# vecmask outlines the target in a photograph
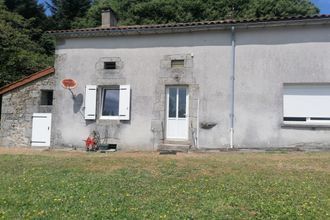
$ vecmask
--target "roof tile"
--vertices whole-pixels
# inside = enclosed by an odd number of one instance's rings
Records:
[[[27,84],[43,77],[47,75],[51,74],[55,72],[55,69],[52,67],[48,67],[48,68],[43,70],[36,73],[23,78],[17,81],[0,88],[0,95],[4,94],[17,88]]]
[[[166,28],[189,27],[210,25],[227,24],[240,24],[257,22],[261,22],[280,21],[287,21],[304,20],[317,19],[330,18],[330,15],[320,14],[322,15],[302,16],[277,17],[271,18],[263,18],[245,19],[241,19],[237,20],[231,19],[211,21],[204,21],[185,23],[177,23],[159,24],[143,25],[123,26],[105,27],[107,28],[102,27],[90,28],[81,29],[65,30],[58,30],[48,31],[53,34],[60,33],[73,33],[86,32],[109,31],[117,31],[140,30],[155,29]]]

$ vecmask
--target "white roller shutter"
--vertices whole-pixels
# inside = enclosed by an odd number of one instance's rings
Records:
[[[119,114],[120,120],[130,120],[130,85],[121,85],[120,88],[119,108]]]
[[[301,85],[284,85],[283,108],[284,113],[284,117],[319,117],[330,118],[330,85],[313,85],[303,84]]]
[[[85,119],[88,120],[95,120],[96,118],[96,102],[97,90],[97,86],[95,85],[86,85],[85,102]]]

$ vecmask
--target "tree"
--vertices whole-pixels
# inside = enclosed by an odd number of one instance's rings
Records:
[[[261,18],[315,14],[319,13],[319,9],[312,3],[308,0],[205,0],[129,0],[95,0],[87,13],[85,17],[76,19],[72,26],[76,28],[91,27],[99,26],[100,22],[101,10],[110,7],[118,14],[120,25],[145,24],[179,22],[187,22],[207,20],[236,19]]]
[[[271,0],[253,0],[247,9],[245,15],[246,18],[261,17],[263,18],[278,17],[304,15],[302,16],[318,14],[320,11],[315,5],[308,0],[275,0],[277,1]]]
[[[65,29],[91,27],[95,27],[101,25],[101,10],[111,7],[117,14],[120,25],[127,25],[200,21],[207,20],[236,19],[261,18],[303,15],[310,15],[319,13],[319,9],[312,3],[308,0],[53,0],[47,5],[53,14],[50,18],[45,15],[43,6],[38,3],[38,0],[0,0],[0,86],[18,79],[24,76],[35,72],[49,65],[53,65],[54,40],[44,32],[51,29]]]
[[[34,32],[28,20],[16,13],[9,12],[2,2],[0,1],[0,75],[0,86],[2,86],[25,76],[33,73],[47,66],[52,65],[53,61],[52,56],[46,55],[46,51],[44,49],[31,39],[32,32]]]
[[[8,11],[16,13],[24,17],[28,26],[27,28],[33,29],[33,32],[29,33],[31,39],[45,49],[46,53],[49,55],[53,54],[54,48],[54,41],[51,36],[45,33],[45,30],[49,30],[51,27],[49,20],[45,13],[44,5],[39,4],[37,0],[4,0],[3,3],[6,7]]]
[[[43,5],[39,4],[37,0],[4,0],[4,3],[6,7],[9,11],[17,13],[24,17],[24,18],[29,19],[33,18],[37,27],[39,27],[43,26],[43,24],[47,17],[46,17]]]
[[[52,14],[53,24],[54,29],[68,29],[72,28],[72,23],[75,19],[84,17],[86,14],[91,5],[92,0],[51,0],[51,3],[47,3],[47,5],[50,9]]]

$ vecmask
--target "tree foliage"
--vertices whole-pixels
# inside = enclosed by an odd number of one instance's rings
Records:
[[[95,0],[85,17],[76,19],[73,26],[78,28],[85,27],[91,27],[100,25],[101,8],[102,9],[111,7],[117,14],[122,25],[145,24],[183,22],[187,22],[207,20],[236,19],[261,18],[316,14],[320,11],[308,0],[133,0]]]
[[[38,4],[37,0],[4,0],[5,5],[9,11],[17,13],[27,19],[31,19],[32,23],[33,26],[36,27],[40,28],[41,27],[45,27],[45,23],[47,19],[44,9],[43,5],[39,4]]]
[[[52,14],[51,20],[53,21],[53,25],[54,29],[68,29],[72,28],[72,22],[76,19],[84,17],[86,13],[90,7],[92,2],[92,0],[52,0],[46,5],[49,7]]]
[[[46,16],[44,6],[38,3],[38,0],[4,0],[3,3],[9,12],[16,13],[24,17],[28,23],[29,29],[33,29],[33,33],[31,30],[30,35],[31,39],[45,49],[48,55],[52,54],[54,50],[54,42],[52,38],[47,34],[45,34],[45,30],[49,30],[53,27],[50,22],[50,19]]]
[[[48,56],[44,48],[41,47],[38,43],[33,41],[31,37],[33,34],[34,30],[28,20],[22,16],[12,12],[7,11],[6,7],[0,2],[0,76],[0,87],[6,84],[19,79],[23,76],[31,74],[47,66],[51,65],[52,61],[52,56]]]
[[[0,0],[0,86],[18,79],[24,76],[35,72],[49,65],[53,65],[54,41],[45,31],[53,29],[65,29],[91,27],[95,27],[101,25],[101,10],[111,7],[116,12],[120,25],[132,25],[181,22],[187,22],[208,20],[231,19],[263,18],[289,16],[318,14],[319,10],[308,0],[49,0],[47,6],[51,12],[51,16],[46,16],[43,5],[39,5],[38,0]]]

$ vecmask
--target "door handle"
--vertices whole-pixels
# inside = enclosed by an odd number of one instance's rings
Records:
[[[50,130],[50,127],[48,125],[48,130]]]

